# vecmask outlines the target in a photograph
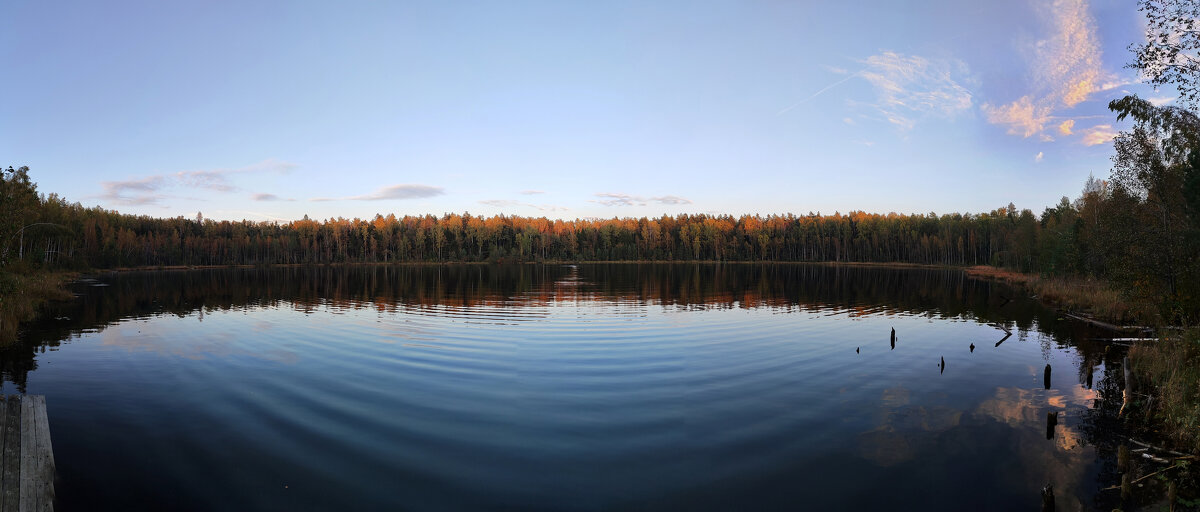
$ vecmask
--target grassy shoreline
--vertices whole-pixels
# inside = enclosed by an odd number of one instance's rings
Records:
[[[1157,325],[1160,321],[1153,305],[1130,302],[1121,297],[1121,293],[1106,282],[1092,278],[1068,277],[1044,277],[991,266],[973,266],[964,268],[965,273],[972,277],[997,280],[1024,288],[1035,298],[1047,305],[1090,319],[1116,324],[1120,326],[1132,323],[1139,325]]]
[[[1132,428],[1167,440],[1174,448],[1194,454],[1200,454],[1200,329],[1162,333],[1155,342],[1138,343],[1131,347],[1128,355],[1132,369],[1134,413],[1130,419]]]
[[[79,274],[72,272],[29,272],[13,273],[0,271],[0,344],[12,343],[16,338],[17,327],[22,323],[36,318],[43,303],[54,300],[69,300],[73,295],[64,287],[68,283],[77,278]]]
[[[1200,329],[1160,328],[1152,339],[1135,342],[1128,351],[1133,387],[1130,413],[1126,416],[1126,425],[1133,434],[1157,439],[1174,449],[1200,455]],[[994,279],[1021,286],[1047,304],[1064,309],[1084,313],[1098,319],[1119,323],[1135,322],[1141,325],[1162,326],[1161,320],[1152,304],[1134,304],[1123,301],[1118,291],[1102,282],[1088,279],[1046,278],[993,267],[972,267],[964,270],[969,275],[981,278]]]

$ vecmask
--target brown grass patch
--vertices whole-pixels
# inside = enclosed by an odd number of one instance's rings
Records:
[[[1200,330],[1194,329],[1189,332],[1174,332],[1154,342],[1135,345],[1128,351],[1135,381],[1135,405],[1133,421],[1156,436],[1169,440],[1179,448],[1195,453],[1200,453]]]
[[[1155,308],[1150,305],[1131,302],[1122,297],[1122,294],[1106,282],[1091,278],[1073,277],[1045,277],[1017,272],[1012,270],[988,266],[976,266],[965,269],[966,274],[973,277],[998,280],[1024,288],[1030,293],[1043,302],[1061,309],[1085,314],[1096,318],[1118,323],[1139,323],[1152,325],[1157,323]]]
[[[11,273],[0,271],[0,344],[7,344],[15,340],[17,328],[20,323],[35,318],[41,305],[46,301],[70,299],[73,295],[63,286],[76,276],[72,273],[57,272],[53,273]]]

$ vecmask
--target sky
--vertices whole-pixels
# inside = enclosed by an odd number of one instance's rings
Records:
[[[1128,46],[1144,39],[1144,19],[1130,0],[795,2],[771,1],[175,2],[4,2],[0,12],[0,165],[27,166],[40,191],[78,202],[138,215],[264,221],[462,213],[572,219],[707,214],[987,212],[1010,203],[1036,212],[1079,194],[1088,176],[1108,177],[1113,135],[1126,128],[1107,108],[1108,101],[1132,93],[1164,105],[1176,94],[1139,83]]]

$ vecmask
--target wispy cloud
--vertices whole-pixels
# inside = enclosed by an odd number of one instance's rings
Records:
[[[524,191],[518,192],[522,195],[533,195],[544,194],[545,192],[541,190],[522,190]]]
[[[99,197],[110,202],[127,205],[146,205],[155,204],[165,196],[156,192],[168,184],[166,178],[160,175],[122,181],[110,181],[100,182],[104,192]]]
[[[1069,109],[1088,99],[1094,93],[1116,88],[1121,85],[1113,74],[1104,71],[1099,39],[1096,34],[1095,22],[1089,12],[1086,0],[1057,0],[1042,7],[1041,16],[1046,23],[1047,36],[1033,44],[1031,49],[1029,93],[1005,105],[982,104],[981,108],[989,122],[1007,127],[1007,133],[1027,138],[1036,135],[1043,140],[1054,140],[1045,130],[1060,109]],[[1075,122],[1057,124],[1060,135],[1070,135]]]
[[[1081,142],[1087,146],[1091,146],[1105,144],[1113,140],[1119,133],[1110,125],[1105,124],[1092,127],[1081,132],[1082,137]]]
[[[409,199],[426,198],[443,195],[445,190],[441,187],[418,184],[400,184],[382,188],[374,193],[349,198],[355,200],[390,200],[394,199],[399,200]]]
[[[1034,159],[1035,163],[1041,163],[1044,157],[1044,152],[1039,152],[1035,155]]]
[[[1073,128],[1075,124],[1075,119],[1069,119],[1059,124],[1057,128],[1059,134],[1064,135],[1071,135],[1073,132]]]
[[[182,171],[174,173],[174,177],[183,185],[194,188],[205,188],[221,192],[227,192],[237,190],[229,181],[229,175],[269,172],[280,173],[287,173],[298,166],[295,164],[274,159],[267,159],[261,162],[240,168],[221,168],[215,169]]]
[[[563,206],[543,204],[533,204],[515,200],[494,199],[492,200],[480,200],[478,203],[499,208],[508,208],[523,207],[535,209],[541,211],[566,211],[570,209]]]
[[[151,205],[171,196],[159,192],[172,187],[200,188],[221,192],[229,192],[237,190],[228,177],[235,174],[263,172],[286,172],[298,166],[294,164],[273,159],[268,159],[246,167],[227,169],[190,170],[159,174],[129,180],[100,182],[104,192],[97,197],[110,202],[125,205]]]
[[[483,200],[477,201],[481,204],[501,208],[515,207],[516,206],[524,205],[525,203],[519,201],[513,200],[508,200],[495,199],[491,200]]]
[[[1177,97],[1149,97],[1145,99],[1155,106],[1161,107],[1170,103],[1177,99]]]
[[[350,200],[372,201],[381,200],[402,200],[435,197],[445,193],[442,187],[419,184],[399,184],[380,188],[375,193],[361,195],[336,198],[323,197],[311,198],[308,201],[315,202]]]
[[[295,201],[295,199],[289,198],[281,198],[275,194],[267,193],[256,193],[250,197],[255,201]]]
[[[607,206],[646,206],[651,203],[670,205],[692,204],[692,200],[672,195],[653,197],[648,198],[626,194],[616,193],[598,193],[594,195],[602,199],[588,201]]]
[[[692,204],[692,201],[681,197],[668,195],[669,196],[663,196],[650,198],[650,200],[656,202],[660,204],[670,204],[674,205],[681,204]]]
[[[994,124],[1007,125],[1009,134],[1020,135],[1027,138],[1033,135],[1041,133],[1050,119],[1051,109],[1048,107],[1035,105],[1031,96],[1025,96],[1011,104],[995,108],[985,103],[982,107],[988,121]]]
[[[969,71],[963,62],[956,60],[931,59],[915,55],[906,55],[890,51],[886,51],[862,61],[866,68],[856,74],[874,86],[878,96],[876,106],[888,121],[904,130],[912,129],[919,118],[931,115],[950,117],[969,110],[973,104],[972,93],[954,78],[968,75]]]

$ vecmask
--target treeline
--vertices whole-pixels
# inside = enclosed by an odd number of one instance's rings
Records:
[[[36,196],[36,202],[23,214],[24,233],[7,233],[12,243],[4,245],[3,261],[40,267],[101,268],[142,266],[304,264],[359,262],[520,261],[678,261],[682,260],[723,261],[892,262],[960,265],[993,264],[1029,270],[1085,269],[1089,236],[1098,227],[1096,218],[1079,212],[1094,210],[1098,195],[1087,195],[1073,205],[1068,200],[1036,217],[1030,210],[1017,211],[1012,205],[981,214],[911,215],[866,213],[752,216],[681,215],[634,219],[630,218],[563,220],[510,216],[479,217],[468,214],[412,216],[378,215],[372,219],[300,220],[286,223],[135,216],[69,202],[54,194]],[[1060,232],[1068,233],[1072,243],[1062,248]],[[26,168],[10,172],[26,177]]]

